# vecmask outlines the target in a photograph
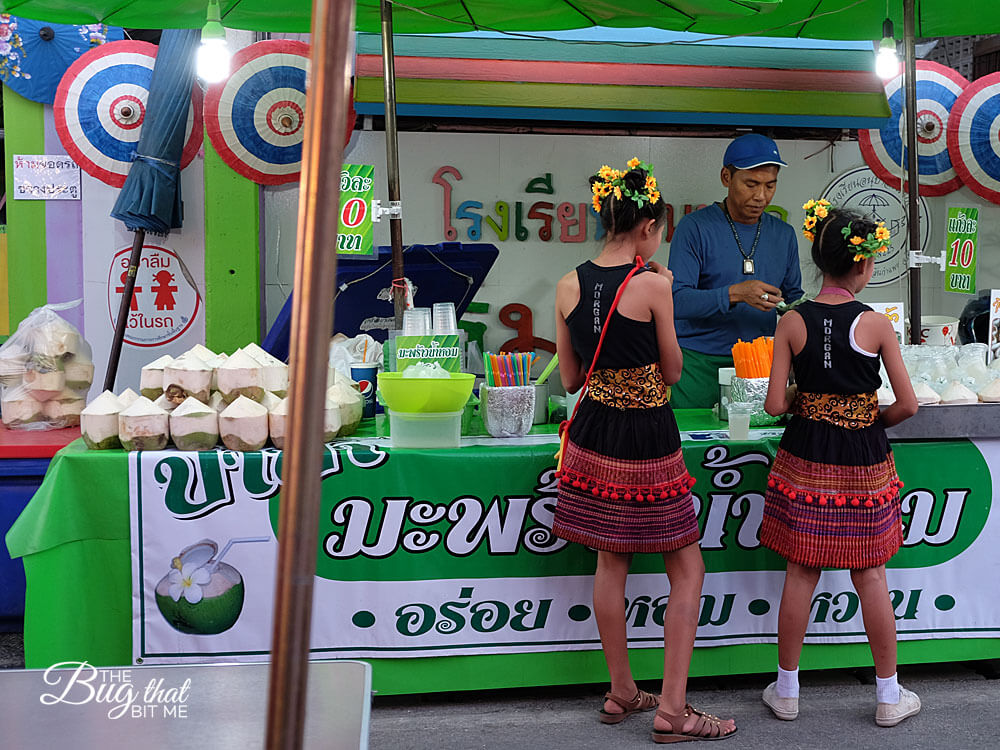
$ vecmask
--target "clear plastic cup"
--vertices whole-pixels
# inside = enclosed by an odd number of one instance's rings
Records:
[[[423,336],[431,333],[431,308],[411,308],[404,310],[403,316],[403,335]]]
[[[749,440],[750,423],[752,414],[756,405],[750,402],[730,402],[728,406],[729,438],[732,440],[737,440],[744,441]]]
[[[446,335],[457,334],[458,330],[455,306],[453,302],[446,302],[444,303],[434,303],[432,311],[432,325],[433,333],[439,335]]]

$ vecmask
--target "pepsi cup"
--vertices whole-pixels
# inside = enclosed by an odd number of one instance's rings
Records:
[[[362,418],[367,419],[374,418],[375,414],[375,399],[376,377],[378,369],[377,365],[369,364],[351,365],[351,377],[360,387],[361,394],[364,401]]]

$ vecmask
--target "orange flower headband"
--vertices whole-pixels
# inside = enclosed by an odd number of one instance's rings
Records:
[[[621,200],[625,196],[635,201],[640,209],[644,207],[646,203],[655,204],[659,201],[660,197],[652,165],[641,161],[637,158],[633,158],[627,162],[628,169],[624,171],[617,170],[605,165],[600,168],[597,173],[599,180],[592,184],[593,199],[592,204],[595,211],[600,214],[603,197],[613,194],[616,199]],[[647,174],[643,190],[632,190],[626,185],[624,178],[629,170],[637,168],[644,170]]]
[[[876,253],[885,253],[890,245],[890,233],[885,227],[883,222],[878,222],[876,230],[863,238],[858,235],[852,233],[851,223],[841,230],[844,238],[856,251],[854,258],[855,262],[875,257]],[[833,208],[832,204],[824,199],[815,200],[811,199],[802,206],[806,213],[803,225],[803,235],[808,241],[813,241],[815,237],[814,230],[819,221],[825,219]]]

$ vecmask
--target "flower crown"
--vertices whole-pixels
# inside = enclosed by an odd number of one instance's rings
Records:
[[[600,168],[597,173],[598,180],[592,184],[593,199],[592,204],[595,211],[600,214],[603,197],[611,195],[620,200],[625,196],[635,201],[640,209],[644,207],[646,203],[655,204],[659,201],[660,197],[652,165],[641,161],[637,158],[633,158],[627,162],[628,169],[624,171],[617,170],[605,165]],[[647,174],[643,190],[632,190],[626,184],[624,179],[628,172],[637,168],[644,170]]]
[[[852,233],[852,222],[841,230],[844,240],[856,250],[853,260],[856,262],[875,257],[876,253],[885,253],[890,245],[890,233],[885,227],[883,222],[878,222],[875,231],[864,237]],[[826,219],[833,207],[831,203],[824,199],[815,200],[811,199],[802,206],[806,213],[803,225],[803,236],[811,242],[815,239],[814,230],[820,220]]]

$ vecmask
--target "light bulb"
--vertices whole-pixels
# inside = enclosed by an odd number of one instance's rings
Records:
[[[875,71],[878,77],[884,80],[889,80],[895,77],[899,74],[899,59],[896,52],[895,43],[892,39],[884,38],[880,43],[875,62]]]
[[[196,61],[198,77],[208,83],[216,83],[222,81],[229,75],[230,65],[230,53],[225,38],[210,38],[203,38],[197,52]]]

